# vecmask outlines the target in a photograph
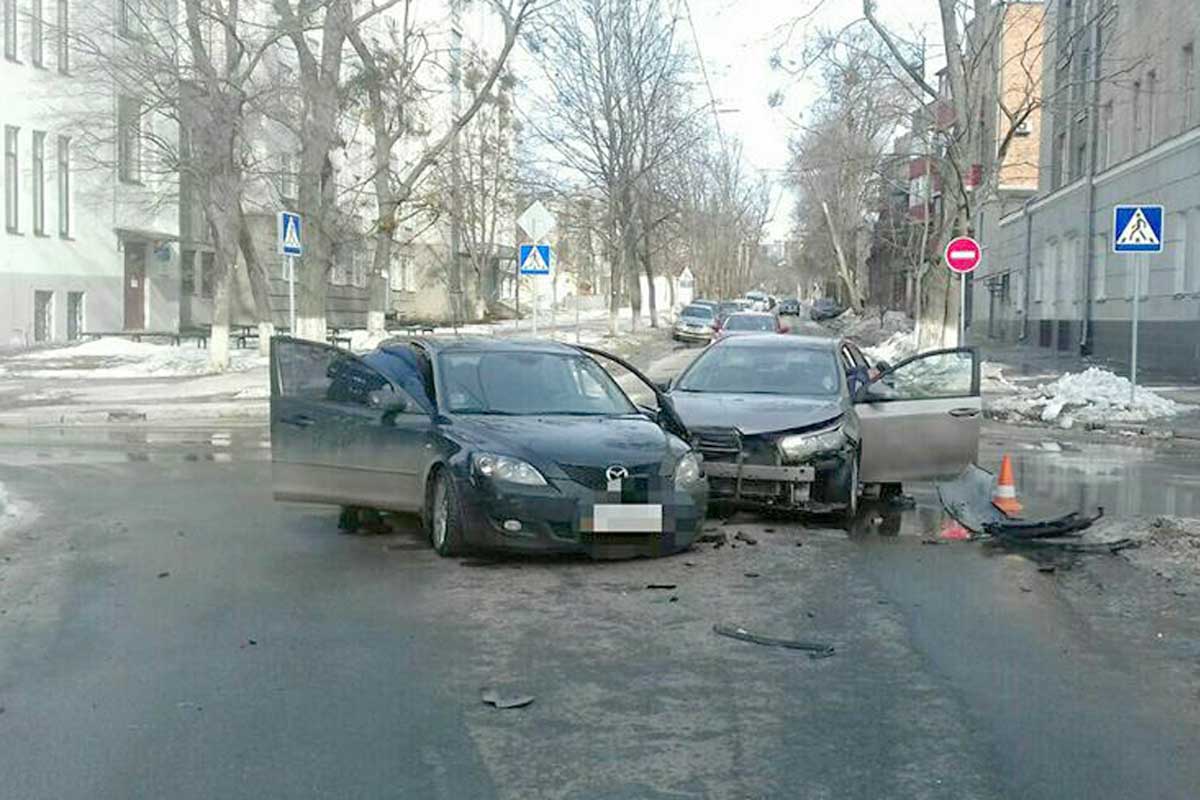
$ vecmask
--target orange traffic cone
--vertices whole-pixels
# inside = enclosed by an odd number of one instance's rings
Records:
[[[1024,508],[1017,498],[1016,493],[1014,474],[1010,456],[1005,454],[1002,459],[1000,474],[994,492],[992,501],[994,506],[1010,517],[1020,513]]]

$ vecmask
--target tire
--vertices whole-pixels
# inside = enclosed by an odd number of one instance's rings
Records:
[[[428,533],[431,545],[440,556],[449,557],[460,555],[464,551],[462,513],[460,502],[452,480],[443,468],[434,474],[428,493],[426,516]]]
[[[850,474],[847,484],[847,502],[842,512],[842,518],[847,521],[852,521],[858,516],[860,494],[859,479],[859,472],[861,456],[861,452],[856,452],[852,461]]]

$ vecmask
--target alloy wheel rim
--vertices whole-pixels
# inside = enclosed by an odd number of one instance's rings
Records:
[[[437,483],[435,488],[433,530],[435,546],[439,547],[443,546],[446,539],[449,512],[448,505],[448,494],[443,478]]]

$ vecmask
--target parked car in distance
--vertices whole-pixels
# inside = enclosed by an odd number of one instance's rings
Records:
[[[786,298],[779,302],[779,314],[787,316],[798,316],[801,310],[800,301],[794,298]]]
[[[712,305],[693,303],[683,309],[674,325],[672,333],[673,338],[678,341],[707,342],[713,338],[717,319],[716,310]]]
[[[918,354],[872,377],[870,364],[855,344],[844,339],[763,334],[728,337],[709,346],[666,388],[702,456],[712,501],[814,512],[841,511],[853,517],[865,485],[897,491],[901,483],[956,475],[977,459],[981,412],[979,360],[975,349],[947,349]]]
[[[817,321],[821,321],[835,318],[841,314],[845,309],[840,306],[835,299],[827,298],[819,298],[813,301],[810,315],[812,320]]]
[[[790,329],[784,325],[775,314],[764,312],[741,312],[731,315],[727,318],[717,333],[717,338],[755,333],[787,333]]]
[[[363,357],[330,345],[278,336],[271,341],[270,398],[273,490],[277,499],[343,506],[343,515],[363,508],[420,514],[433,549],[447,557],[472,548],[585,553],[594,556],[660,555],[689,547],[703,524],[708,488],[701,465],[669,400],[634,367],[601,351],[551,342],[478,338],[391,340]],[[657,401],[657,408],[637,407],[601,362],[609,360],[635,376]]]

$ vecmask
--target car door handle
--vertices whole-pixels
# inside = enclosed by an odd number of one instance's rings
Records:
[[[948,412],[951,416],[960,418],[969,417],[974,417],[980,415],[980,409],[962,407],[964,408],[957,408],[953,409]]]
[[[314,424],[317,421],[310,417],[303,415],[294,415],[296,416],[281,417],[279,422],[298,427],[308,427]]]

